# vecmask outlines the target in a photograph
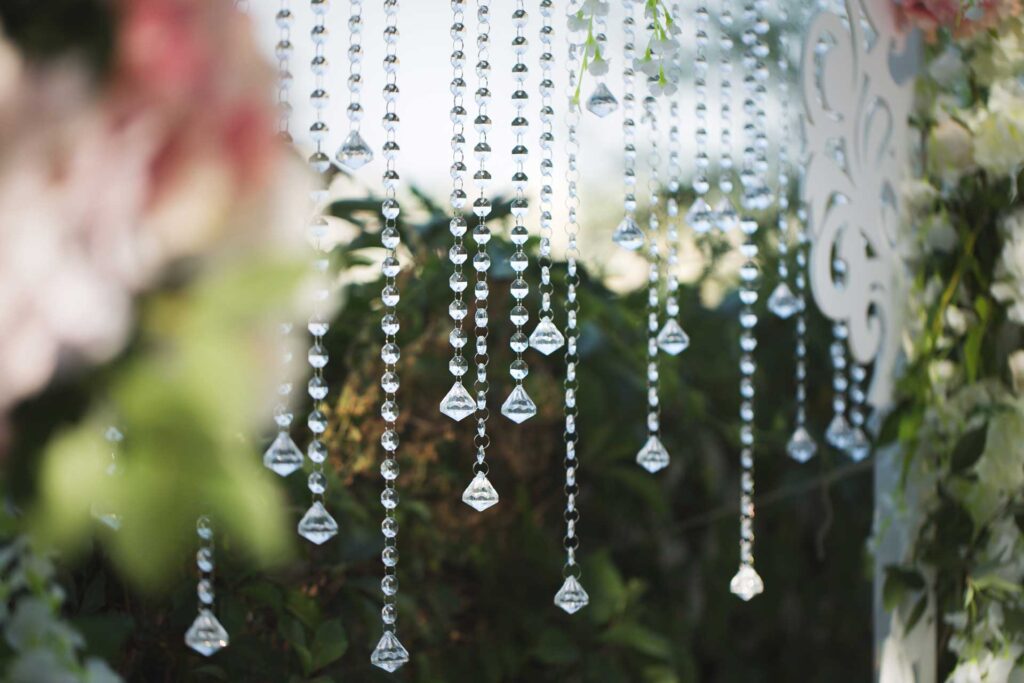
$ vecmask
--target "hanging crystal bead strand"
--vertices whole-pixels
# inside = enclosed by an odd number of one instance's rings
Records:
[[[598,4],[595,9],[594,20],[594,31],[595,53],[589,65],[588,70],[590,74],[598,79],[598,83],[586,103],[586,108],[592,113],[599,117],[603,118],[613,113],[618,107],[618,101],[605,83],[605,77],[608,72],[606,22],[607,4]]]
[[[694,114],[696,123],[695,138],[696,142],[695,173],[692,185],[695,197],[686,215],[686,220],[696,234],[707,234],[714,226],[716,216],[705,198],[711,186],[707,176],[709,161],[707,149],[708,134],[707,125],[707,80],[708,67],[706,49],[709,38],[707,31],[709,20],[709,13],[704,0],[699,1],[695,14],[695,38],[696,52],[693,67],[694,99]]]
[[[658,350],[661,262],[659,251],[660,219],[658,213],[660,202],[660,187],[659,172],[660,162],[657,119],[658,100],[651,95],[644,98],[644,116],[649,128],[650,140],[649,167],[649,206],[647,242],[648,246],[649,275],[647,307],[647,357],[646,371],[647,393],[647,440],[636,456],[637,463],[649,472],[654,473],[668,466],[670,458],[660,439],[660,410]]]
[[[750,192],[764,185],[763,179],[758,181],[756,145],[758,134],[756,117],[757,99],[755,71],[757,60],[754,54],[757,35],[754,28],[759,19],[753,4],[744,7],[744,20],[749,24],[743,35],[743,41],[747,48],[743,56],[745,93],[744,105],[746,142],[741,177],[744,187],[743,216],[740,227],[745,236],[741,251],[745,261],[740,271],[740,292],[741,308],[739,318],[741,328],[740,341],[740,416],[741,472],[739,568],[729,584],[731,592],[744,600],[749,600],[764,591],[763,581],[754,568],[753,546],[754,542],[754,409],[756,364],[752,353],[757,344],[754,332],[758,319],[752,307],[758,297],[759,269],[757,263],[758,250],[755,241],[758,224],[748,213],[756,206],[748,200]]]
[[[360,102],[362,86],[361,66],[363,54],[361,42],[362,20],[362,0],[350,0],[349,35],[348,57],[349,61],[349,76],[347,81],[350,97],[347,113],[349,120],[349,132],[336,154],[337,162],[353,172],[374,159],[372,149],[361,135],[360,126],[364,112]]]
[[[851,434],[845,451],[853,461],[859,462],[869,455],[871,448],[871,444],[866,432],[865,423],[866,419],[864,383],[866,379],[866,371],[865,367],[855,362],[850,363],[848,396],[850,404],[849,412],[851,427]]]
[[[746,164],[741,179],[744,186],[742,205],[748,211],[761,211],[769,209],[773,200],[767,177],[769,166],[767,156],[768,149],[766,104],[769,72],[765,59],[769,56],[769,48],[764,38],[771,26],[763,14],[767,4],[766,0],[754,0],[753,4],[745,6],[744,17],[750,26],[743,33],[743,41],[747,49],[743,57],[745,69],[744,80],[747,92],[744,107],[747,114],[747,125],[753,127],[747,137],[752,139],[752,144],[744,152],[745,157],[752,154],[753,164]]]
[[[667,219],[667,290],[665,310],[666,320],[657,337],[657,342],[662,351],[671,355],[677,355],[689,347],[689,338],[678,321],[679,315],[678,293],[679,287],[678,272],[679,233],[678,216],[679,211],[675,194],[679,192],[680,164],[680,137],[678,96],[673,96],[670,102],[669,161],[667,186],[669,193],[666,209]],[[674,61],[673,68],[678,71],[680,65],[677,57]],[[678,4],[672,8],[678,17]]]
[[[442,413],[459,422],[474,412],[476,407],[475,400],[466,388],[462,379],[470,367],[462,352],[468,340],[462,324],[468,313],[468,306],[462,297],[468,286],[468,280],[463,272],[463,266],[469,256],[462,240],[468,229],[464,213],[467,197],[464,187],[464,178],[467,171],[464,159],[465,144],[464,125],[467,113],[462,102],[467,85],[464,79],[465,54],[464,49],[464,0],[452,0],[451,49],[452,78],[450,88],[453,96],[451,112],[452,130],[451,144],[453,157],[450,172],[453,184],[450,200],[452,215],[449,226],[454,241],[448,255],[454,269],[448,283],[454,295],[448,311],[454,323],[449,339],[454,352],[449,363],[449,371],[455,378],[452,387],[441,402],[440,409]]]
[[[463,493],[462,501],[480,512],[498,503],[498,493],[487,478],[486,450],[490,441],[487,431],[488,412],[487,397],[489,387],[487,375],[488,356],[488,298],[489,294],[488,275],[491,261],[486,249],[492,235],[485,221],[491,210],[491,203],[487,193],[491,177],[485,166],[492,150],[486,138],[492,123],[486,111],[491,97],[488,80],[490,69],[488,46],[489,42],[489,5],[487,0],[477,0],[477,53],[476,74],[478,78],[478,87],[476,91],[477,115],[473,123],[479,138],[473,150],[480,167],[473,176],[480,191],[473,203],[473,210],[478,222],[472,234],[478,249],[473,259],[473,266],[477,273],[474,295],[475,350],[476,380],[474,387],[477,425],[474,440],[476,459],[473,467],[474,477]]]
[[[202,515],[197,521],[197,533],[199,540],[199,547],[196,557],[197,569],[200,577],[197,586],[198,614],[185,635],[185,642],[187,646],[206,657],[211,656],[229,644],[229,634],[213,613],[213,605],[215,597],[214,584],[214,533],[209,517]]]
[[[509,344],[516,356],[510,367],[510,373],[514,382],[514,387],[503,404],[501,411],[504,416],[517,423],[522,423],[536,414],[536,406],[524,387],[523,382],[528,373],[528,366],[523,356],[526,346],[523,328],[528,320],[528,309],[522,304],[530,289],[523,275],[529,261],[523,246],[530,234],[523,223],[529,208],[525,193],[528,181],[525,166],[528,151],[525,145],[525,136],[528,131],[528,121],[523,114],[530,97],[524,88],[528,69],[523,61],[527,47],[527,40],[524,35],[527,18],[523,0],[517,0],[512,19],[517,33],[511,44],[517,60],[512,70],[515,87],[512,97],[512,102],[516,112],[511,124],[515,139],[513,154],[516,169],[512,178],[516,195],[512,202],[512,213],[515,223],[510,234],[515,249],[508,262],[516,275],[510,288],[514,303],[510,311],[510,319],[516,330]]]
[[[385,573],[380,585],[383,595],[382,619],[383,633],[370,658],[371,664],[389,672],[394,672],[409,660],[409,654],[397,638],[397,612],[396,595],[398,590],[397,567],[398,560],[397,539],[398,526],[395,513],[399,500],[395,484],[399,471],[396,455],[399,442],[396,424],[399,414],[397,395],[399,380],[396,366],[400,357],[400,350],[396,339],[399,323],[396,307],[400,297],[396,281],[400,266],[397,255],[400,238],[396,222],[401,209],[395,195],[399,179],[396,164],[399,147],[397,140],[399,117],[396,112],[399,89],[397,85],[398,56],[398,0],[383,0],[386,21],[384,30],[385,56],[382,63],[387,78],[383,90],[386,111],[381,119],[387,136],[382,148],[386,166],[383,177],[384,195],[381,208],[383,218],[382,243],[386,251],[382,267],[385,283],[382,293],[383,312],[381,326],[385,337],[381,352],[384,369],[381,382],[385,394],[381,407],[381,415],[385,425],[380,441],[385,454],[380,468],[385,485],[380,498],[386,514],[381,527],[385,546],[381,556]]]
[[[326,234],[327,223],[318,212],[309,228],[317,255],[313,263],[318,282],[314,293],[316,304],[307,326],[313,341],[306,358],[314,373],[308,384],[308,392],[314,403],[307,419],[307,425],[312,437],[306,452],[314,465],[307,481],[313,502],[298,524],[298,533],[312,543],[320,545],[337,534],[338,526],[323,504],[326,481],[323,464],[327,456],[327,448],[321,437],[328,427],[324,401],[329,391],[323,372],[330,358],[322,341],[329,328],[322,306],[329,296],[328,258],[322,241]],[[316,50],[310,66],[315,76],[314,89],[310,97],[317,117],[309,130],[317,148],[310,159],[313,169],[322,175],[321,189],[313,191],[312,198],[317,210],[326,199],[326,174],[331,162],[322,149],[328,129],[321,119],[329,97],[323,84],[327,69],[325,51],[327,32],[325,21],[328,5],[327,0],[310,0],[315,20],[311,35]]]
[[[826,439],[836,449],[846,451],[854,440],[854,431],[846,417],[847,409],[846,393],[849,388],[849,381],[847,375],[848,366],[846,352],[846,345],[848,337],[848,329],[846,323],[841,321],[833,324],[832,328],[833,340],[830,346],[830,353],[833,371],[833,417],[826,431]]]
[[[633,251],[639,250],[644,244],[644,235],[635,218],[637,203],[635,194],[636,182],[636,161],[635,128],[636,76],[634,67],[635,57],[635,11],[636,3],[632,0],[623,0],[623,116],[623,147],[624,217],[613,233],[613,241],[621,247]]]
[[[577,269],[578,248],[577,239],[578,228],[577,215],[579,208],[578,186],[579,176],[577,161],[579,147],[577,132],[580,117],[579,106],[573,100],[577,83],[579,64],[578,47],[570,41],[568,47],[568,73],[566,121],[567,127],[566,150],[567,211],[566,233],[568,238],[566,290],[566,370],[564,402],[565,422],[564,432],[565,452],[565,491],[567,499],[565,512],[566,532],[563,543],[567,559],[563,567],[563,583],[554,596],[554,604],[569,614],[577,612],[588,604],[589,596],[579,581],[581,573],[576,558],[579,542],[575,526],[580,518],[576,503],[579,488],[577,483],[578,463],[577,445],[579,438],[576,421],[578,413],[576,398],[578,389],[577,370],[579,359],[577,349],[579,304],[576,291],[579,281]]]
[[[554,321],[552,308],[551,251],[553,211],[553,191],[552,182],[554,165],[553,158],[554,135],[553,131],[554,111],[552,104],[552,95],[554,88],[552,69],[554,58],[552,53],[553,29],[551,18],[553,10],[553,0],[540,0],[541,25],[539,34],[541,47],[540,62],[540,81],[539,88],[541,103],[540,111],[541,131],[539,142],[541,150],[540,172],[542,180],[539,198],[539,211],[540,235],[539,252],[541,309],[538,315],[538,323],[528,340],[531,347],[545,355],[549,355],[564,345],[564,338]],[[513,336],[513,350],[517,351],[525,342],[521,336]]]
[[[293,359],[289,342],[293,326],[289,321],[280,325],[282,378],[277,389],[278,398],[274,410],[274,420],[277,427],[277,435],[263,455],[263,462],[266,467],[281,476],[287,476],[302,467],[304,456],[289,434],[294,415],[288,405],[293,385],[287,378],[292,374],[287,370]],[[293,19],[288,0],[282,0],[275,18],[279,32],[276,52],[278,60],[278,108],[279,114],[278,133],[281,140],[291,144],[290,123],[292,109],[290,102],[290,90],[293,78],[290,68],[291,47],[290,34]]]
[[[733,18],[730,7],[731,0],[723,0],[718,17],[719,57],[718,77],[719,89],[719,124],[720,146],[718,164],[718,187],[721,196],[714,206],[713,213],[715,228],[727,233],[738,227],[738,214],[730,198],[734,188],[734,164],[732,156],[732,127],[733,120],[732,97],[733,52],[734,42],[730,33],[733,22]]]
[[[110,461],[105,469],[106,477],[116,477],[121,473],[121,469],[118,456],[121,443],[124,439],[123,433],[115,426],[111,425],[104,432],[104,438],[110,446]],[[116,510],[97,501],[92,503],[90,510],[92,517],[101,522],[113,531],[118,531],[122,524],[122,517]]]
[[[796,410],[794,431],[787,444],[787,453],[797,462],[807,462],[816,454],[817,444],[806,428],[806,414],[807,392],[806,384],[807,370],[807,354],[806,337],[807,333],[806,310],[806,277],[807,255],[806,212],[801,208],[797,210],[798,232],[795,254],[796,273],[794,274],[795,296],[798,302],[796,316],[796,346],[795,350],[796,360],[795,374],[796,388]]]

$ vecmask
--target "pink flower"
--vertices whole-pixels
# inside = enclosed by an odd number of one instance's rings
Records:
[[[999,21],[1019,14],[1021,10],[1020,0],[978,0],[975,11],[971,13],[965,12],[963,0],[897,0],[897,9],[900,21],[904,25],[912,25],[922,30],[930,42],[936,39],[940,28],[949,28],[955,37],[960,38],[968,37],[977,31],[997,25]]]

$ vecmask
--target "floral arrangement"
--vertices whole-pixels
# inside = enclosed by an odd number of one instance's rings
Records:
[[[927,611],[932,595],[940,648],[940,673],[950,681],[1005,681],[1024,661],[1024,380],[1024,205],[1019,192],[1024,155],[1024,27],[1018,3],[994,0],[963,8],[951,0],[905,2],[899,7],[905,18],[929,34],[927,67],[919,82],[915,124],[920,133],[920,178],[907,186],[908,223],[913,229],[906,251],[916,279],[904,344],[908,362],[899,390],[899,403],[883,434],[905,446],[906,520],[915,535],[905,566],[889,568],[885,598],[909,631]]]

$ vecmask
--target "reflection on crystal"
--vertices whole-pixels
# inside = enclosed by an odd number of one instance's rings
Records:
[[[858,462],[864,459],[870,454],[871,448],[871,443],[863,429],[859,427],[852,429],[851,435],[845,449],[850,458]]]
[[[516,385],[503,404],[501,410],[502,414],[511,420],[520,424],[535,415],[537,411],[536,406],[522,385]]]
[[[734,207],[728,197],[722,197],[715,206],[714,211],[714,216],[715,226],[720,230],[726,232],[733,230],[739,226],[739,217]]]
[[[229,644],[229,637],[228,633],[209,609],[202,608],[186,633],[185,638],[185,644],[202,655],[209,657]]]
[[[537,326],[529,338],[530,346],[545,355],[549,355],[564,345],[564,337],[558,328],[550,318],[541,318]]]
[[[693,229],[696,233],[700,234],[707,233],[711,229],[715,217],[711,208],[703,198],[698,197],[691,206],[686,215],[686,221]]]
[[[788,442],[786,449],[790,457],[799,462],[804,463],[811,459],[815,454],[817,449],[817,445],[804,426],[800,426],[794,432]]]
[[[104,507],[97,503],[93,503],[90,509],[92,517],[99,521],[114,531],[118,531],[121,528],[122,522],[121,516],[114,512],[104,509]]]
[[[612,93],[604,83],[599,83],[587,101],[586,107],[589,111],[602,118],[614,112],[618,107],[618,102]]]
[[[322,502],[316,500],[307,511],[298,524],[298,533],[311,542],[318,545],[322,544],[337,534],[338,530],[338,524],[327,511]]]
[[[762,181],[750,187],[746,188],[741,199],[742,206],[747,210],[756,211],[766,210],[772,206],[773,198],[770,188]]]
[[[556,594],[553,603],[569,614],[573,614],[587,605],[589,601],[589,597],[587,593],[579,582],[573,575],[566,577],[561,587]]]
[[[826,438],[831,445],[840,450],[847,450],[854,437],[853,430],[843,414],[840,413],[835,415],[828,427],[826,433]]]
[[[353,171],[358,169],[373,159],[373,151],[362,137],[358,131],[354,130],[349,133],[335,156],[338,162]]]
[[[386,630],[371,655],[371,664],[391,673],[397,670],[409,660],[409,653],[402,645],[392,630]]]
[[[499,500],[497,492],[484,473],[477,473],[474,478],[464,492],[462,497],[462,501],[478,511],[482,511],[496,504]]]
[[[627,215],[620,223],[614,232],[612,239],[619,246],[632,251],[638,250],[644,243],[644,235],[633,217]]]
[[[457,380],[441,402],[440,407],[441,412],[454,420],[459,421],[471,414],[476,410],[476,402],[461,382]]]
[[[735,595],[746,601],[762,593],[764,589],[764,585],[763,581],[754,568],[750,565],[744,564],[739,569],[730,582],[730,591]]]
[[[301,467],[303,462],[303,454],[291,438],[288,433],[281,431],[264,454],[263,461],[265,466],[281,476],[287,476]]]
[[[666,467],[669,463],[670,459],[669,455],[657,436],[651,435],[636,456],[637,463],[649,472],[654,473]]]
[[[662,328],[657,337],[657,344],[662,351],[671,355],[677,355],[688,348],[690,341],[688,336],[675,318],[669,318]]]
[[[802,309],[802,302],[792,291],[786,282],[780,282],[775,288],[769,298],[768,303],[769,309],[777,316],[782,319],[787,319]]]

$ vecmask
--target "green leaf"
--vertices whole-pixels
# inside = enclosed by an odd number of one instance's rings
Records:
[[[898,607],[909,593],[922,590],[926,584],[924,578],[917,570],[893,565],[885,567],[885,580],[883,588],[883,604],[888,611],[892,611]]]
[[[332,619],[322,623],[317,630],[312,649],[312,670],[318,670],[341,658],[347,650],[348,644],[347,634],[340,619]]]
[[[987,437],[987,425],[972,430],[961,436],[954,447],[951,460],[951,472],[962,472],[973,466],[981,456],[984,451]]]

